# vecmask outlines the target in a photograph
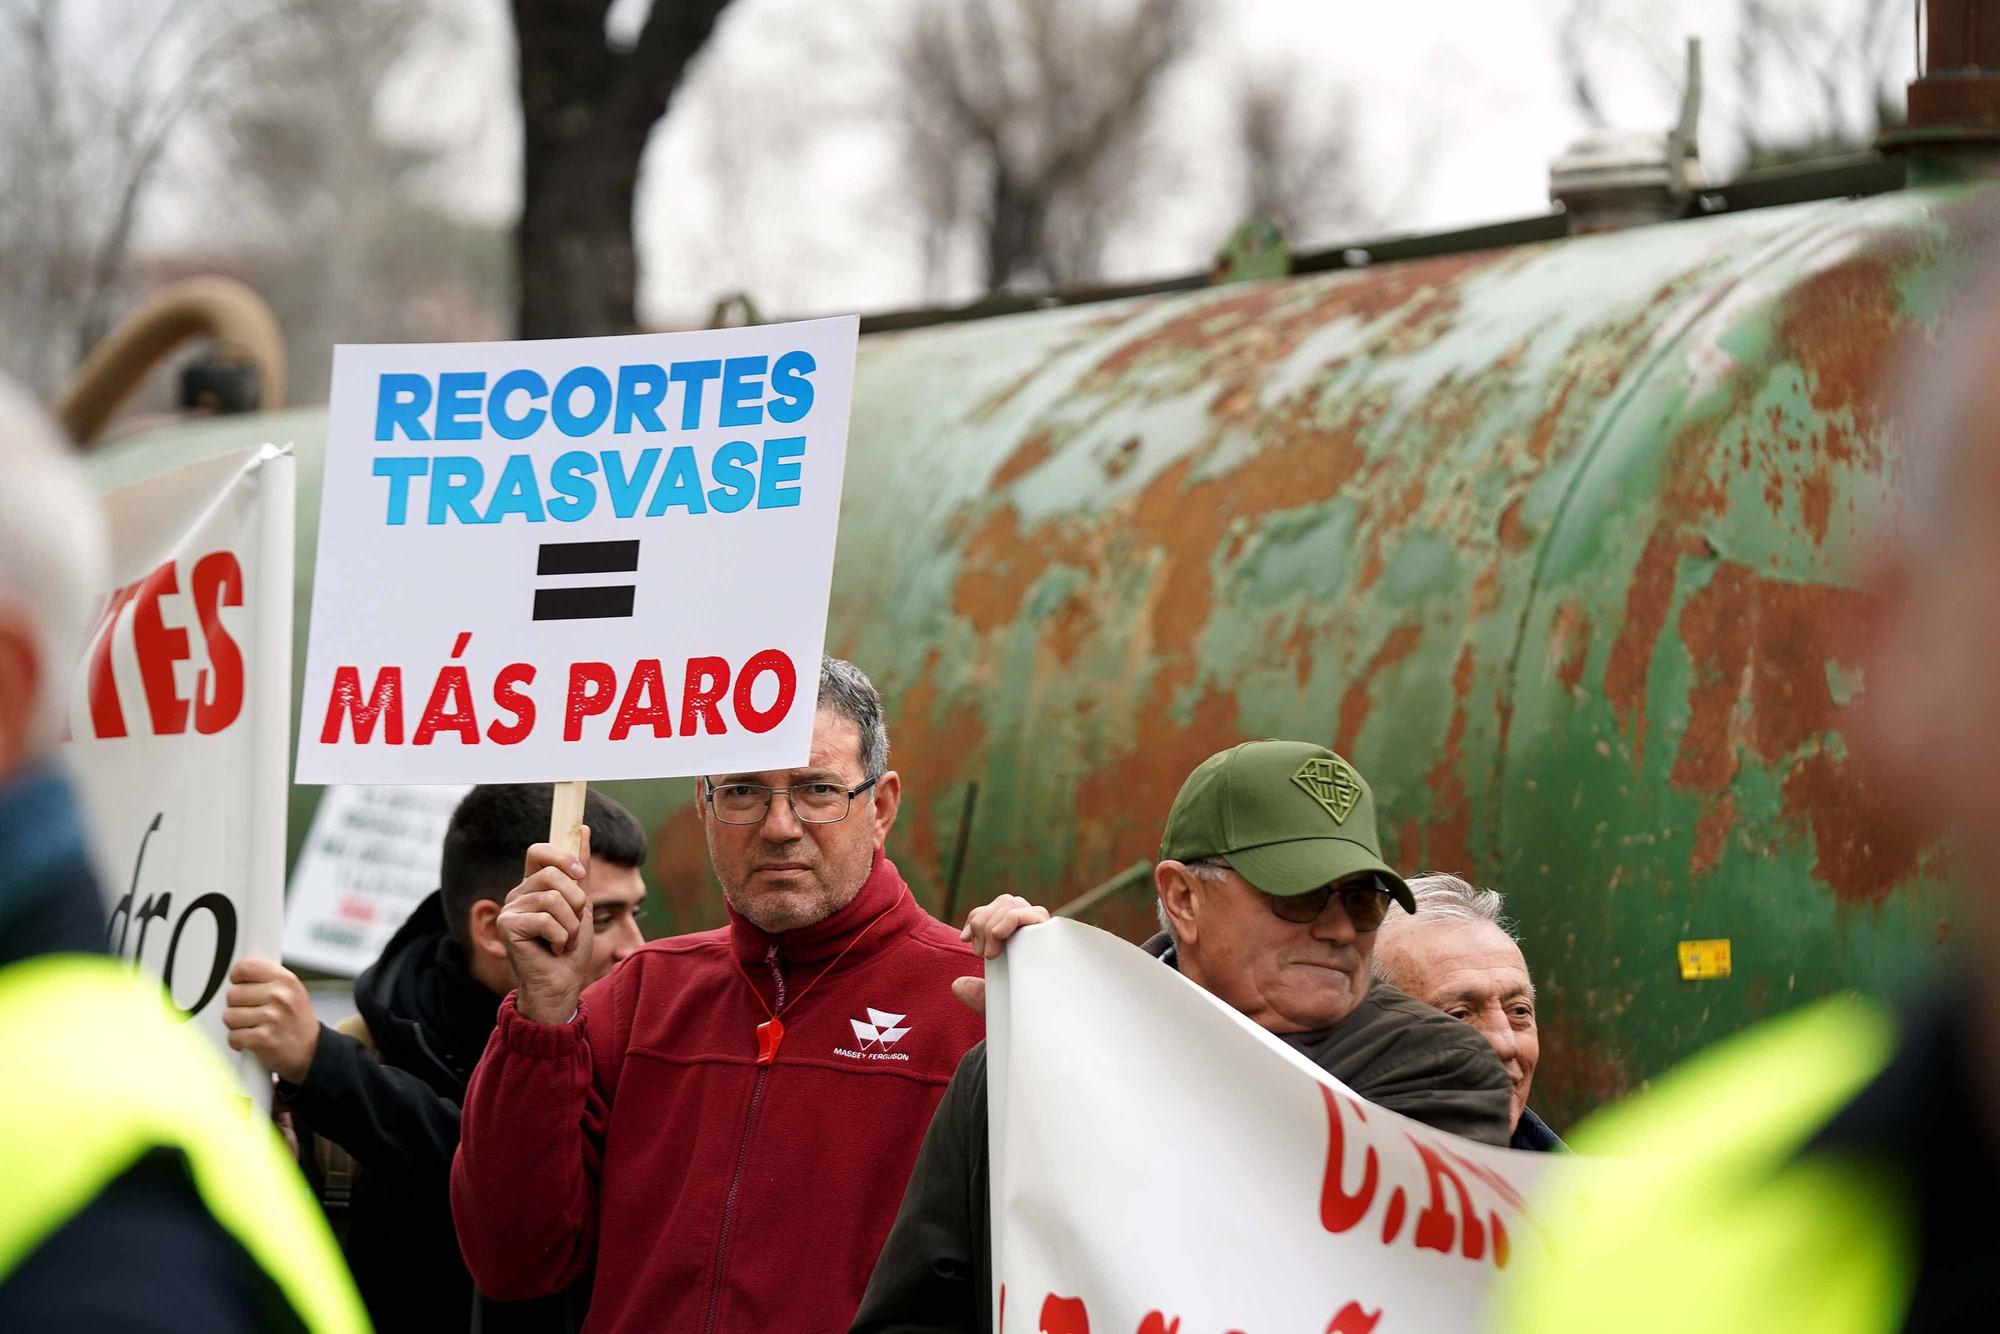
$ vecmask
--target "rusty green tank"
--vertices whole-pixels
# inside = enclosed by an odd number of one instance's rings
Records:
[[[886,695],[907,802],[891,850],[923,901],[953,913],[1003,890],[1059,905],[1151,857],[1174,789],[1201,757],[1244,738],[1277,735],[1330,743],[1371,777],[1398,866],[1459,871],[1505,890],[1543,992],[1540,1096],[1560,1123],[1736,1026],[1840,986],[1891,992],[1934,969],[1951,927],[1942,860],[1926,832],[1898,829],[1849,755],[1844,719],[1858,692],[1856,557],[1900,467],[1880,385],[1900,346],[1929,329],[1990,233],[1988,190],[1954,185],[1835,200],[1273,281],[1088,304],[863,338],[828,646],[869,670]],[[323,412],[180,425],[103,449],[92,464],[107,484],[261,439],[292,440],[300,452],[299,657],[310,595]],[[608,785],[656,829],[653,878],[671,931],[720,920],[687,782]],[[1134,880],[1088,915],[1130,936],[1149,929],[1151,896]],[[1683,982],[1679,941],[1730,939],[1732,976]],[[317,794],[300,790],[292,806],[294,845]]]

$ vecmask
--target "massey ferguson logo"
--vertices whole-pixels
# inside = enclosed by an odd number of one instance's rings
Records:
[[[850,1022],[859,1050],[834,1047],[835,1054],[857,1059],[908,1061],[908,1054],[889,1050],[911,1030],[904,1023],[905,1015],[866,1007],[867,1020],[851,1019]]]

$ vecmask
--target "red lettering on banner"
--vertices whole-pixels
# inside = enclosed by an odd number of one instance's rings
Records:
[[[536,675],[536,667],[525,663],[513,663],[502,669],[494,683],[494,698],[497,705],[513,715],[514,721],[504,726],[497,720],[489,725],[486,735],[494,743],[504,745],[519,744],[532,732],[536,715],[535,702],[518,687],[532,683]]]
[[[198,734],[212,735],[225,729],[240,715],[244,696],[244,671],[241,650],[220,619],[220,608],[242,606],[244,575],[235,554],[225,550],[202,557],[192,568],[189,586],[210,667],[196,673],[194,720]]]
[[[420,746],[431,745],[440,731],[454,733],[462,744],[477,744],[480,737],[468,674],[465,668],[456,664],[449,664],[440,669],[412,739],[412,744]]]
[[[1372,1313],[1365,1311],[1358,1302],[1349,1301],[1337,1312],[1327,1327],[1324,1334],[1372,1334],[1383,1313],[1379,1309]]]
[[[100,628],[91,651],[89,673],[89,699],[94,734],[100,738],[122,738],[128,734],[118,693],[112,659],[115,631],[119,616],[136,595],[141,585],[135,583],[120,588],[113,593],[100,621]]]
[[[1362,1183],[1358,1192],[1350,1193],[1343,1186],[1346,1137],[1340,1115],[1340,1098],[1330,1089],[1320,1086],[1329,1118],[1329,1146],[1321,1197],[1320,1216],[1323,1227],[1329,1232],[1338,1234],[1357,1226],[1372,1204],[1377,1189],[1380,1163],[1373,1146],[1364,1147]],[[1357,1101],[1350,1106],[1357,1120],[1365,1121],[1365,1114]]]
[[[1520,1193],[1494,1170],[1443,1145],[1431,1143],[1404,1132],[1424,1171],[1427,1201],[1417,1211],[1411,1243],[1418,1248],[1457,1255],[1477,1263],[1490,1253],[1496,1269],[1506,1267],[1511,1246],[1500,1212],[1476,1209],[1466,1176],[1494,1192],[1508,1208],[1519,1213],[1524,1207]],[[1373,1146],[1363,1146],[1362,1179],[1358,1189],[1350,1192],[1344,1184],[1348,1142],[1355,1137],[1343,1123],[1342,1103],[1360,1125],[1368,1119],[1360,1102],[1344,1099],[1322,1086],[1321,1093],[1328,1112],[1329,1140],[1320,1211],[1322,1226],[1330,1233],[1341,1234],[1358,1225],[1369,1214],[1382,1184],[1379,1172],[1382,1162]],[[1400,1238],[1412,1201],[1426,1199],[1425,1193],[1394,1185],[1388,1191],[1379,1234],[1384,1245],[1392,1245]]]
[[[689,659],[686,667],[679,732],[684,736],[694,735],[698,720],[710,735],[724,735],[726,726],[716,705],[728,691],[730,672],[728,663],[721,657],[700,657]]]
[[[1175,1317],[1169,1322],[1162,1312],[1155,1310],[1142,1319],[1137,1334],[1178,1334],[1180,1319]]]
[[[1060,1297],[1052,1293],[1046,1296],[1041,1310],[1039,1322],[1039,1334],[1089,1334],[1089,1321],[1084,1302],[1078,1298]]]
[[[188,714],[188,702],[177,693],[174,665],[190,657],[189,637],[185,629],[166,626],[160,613],[160,598],[178,593],[178,579],[173,561],[162,564],[142,584],[133,614],[134,636],[140,672],[155,735],[179,734],[185,730]]]
[[[650,726],[656,738],[670,738],[673,734],[660,661],[656,659],[643,659],[636,664],[608,736],[611,741],[624,741],[635,727]]]
[[[797,675],[794,665],[788,656],[776,649],[768,649],[755,654],[747,661],[738,677],[733,696],[734,710],[739,723],[745,730],[759,734],[770,731],[788,714],[796,695]],[[761,712],[752,705],[752,689],[758,678],[767,671],[777,678],[778,693],[771,707]]]
[[[1465,1182],[1445,1161],[1438,1151],[1413,1137],[1409,1137],[1426,1170],[1430,1192],[1429,1203],[1417,1216],[1413,1242],[1418,1248],[1451,1253],[1455,1229],[1462,1238],[1460,1252],[1466,1259],[1478,1261],[1485,1255],[1485,1231],[1475,1212]],[[1447,1202],[1444,1186],[1448,1183],[1459,1204],[1459,1214],[1455,1219]]]
[[[341,666],[336,669],[320,738],[322,744],[336,744],[339,740],[343,716],[350,718],[352,735],[356,744],[368,744],[372,739],[379,718],[385,744],[400,745],[403,740],[403,720],[401,708],[401,668],[384,666],[377,674],[374,685],[365,704],[361,700],[359,669],[353,666]]]
[[[574,742],[582,738],[582,718],[605,713],[611,709],[616,691],[616,676],[609,664],[598,662],[579,662],[571,665],[566,705],[564,741]]]

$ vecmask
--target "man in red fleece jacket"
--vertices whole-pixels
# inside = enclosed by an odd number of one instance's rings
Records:
[[[824,660],[811,758],[801,769],[701,779],[701,818],[731,918],[726,928],[650,942],[589,988],[588,830],[581,858],[539,843],[498,921],[518,980],[467,1091],[451,1198],[462,1251],[479,1288],[510,1301],[560,1291],[595,1269],[587,1330],[844,1331],[858,1306],[933,1111],[963,1054],[983,1036],[983,1021],[953,999],[951,982],[979,965],[967,945],[916,903],[883,848],[898,811],[900,780],[887,766],[888,741],[879,698],[866,676],[848,662]]]

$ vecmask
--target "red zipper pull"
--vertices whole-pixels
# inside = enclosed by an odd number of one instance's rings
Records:
[[[781,1020],[775,1016],[767,1021],[756,1026],[756,1034],[759,1052],[757,1060],[757,1065],[766,1066],[773,1064],[780,1045],[783,1039],[785,1030]]]

